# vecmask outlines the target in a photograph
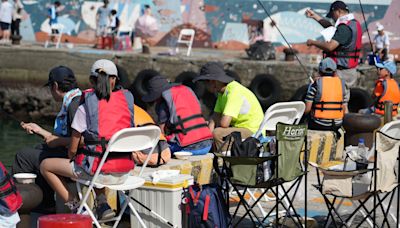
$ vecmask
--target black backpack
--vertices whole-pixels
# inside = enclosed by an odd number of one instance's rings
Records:
[[[251,60],[271,60],[276,58],[275,55],[275,50],[271,42],[260,41],[256,41],[256,43],[252,44],[247,50],[246,48],[246,52],[248,56]]]

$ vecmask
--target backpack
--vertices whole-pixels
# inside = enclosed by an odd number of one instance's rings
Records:
[[[213,184],[200,186],[198,185],[189,186],[191,187],[185,189],[183,193],[184,202],[188,225],[187,227],[192,228],[227,228],[230,220],[230,216],[226,202],[222,194],[221,190],[218,185]]]
[[[22,203],[22,198],[18,191],[17,190],[12,178],[8,173],[3,164],[0,161],[0,215],[11,215],[15,213],[21,207]]]
[[[241,132],[233,132],[224,138],[225,142],[228,142],[228,151],[230,147],[231,157],[236,157],[240,160],[240,157],[251,158],[256,158],[260,156],[260,150],[262,146],[259,140],[253,137],[249,137],[242,141]],[[265,181],[264,174],[264,163],[256,164],[231,164],[228,170],[228,174],[235,183],[247,185],[254,185]],[[243,172],[244,169],[247,172]]]
[[[272,42],[268,42],[262,41],[260,40],[253,44],[247,49],[246,48],[246,52],[248,56],[251,60],[268,60],[275,59],[275,50],[271,43]]]

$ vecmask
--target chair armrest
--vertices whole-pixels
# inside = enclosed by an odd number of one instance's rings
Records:
[[[335,170],[330,170],[318,167],[316,168],[324,174],[324,175],[337,176],[355,176],[369,172],[371,172],[375,170],[373,169],[369,169],[353,170],[349,171]]]
[[[226,156],[219,153],[215,153],[215,157],[216,156],[223,159],[225,162],[229,162],[232,165],[255,165],[260,164],[267,161],[273,160],[277,160],[277,158],[281,155],[273,155],[265,157],[236,157]]]

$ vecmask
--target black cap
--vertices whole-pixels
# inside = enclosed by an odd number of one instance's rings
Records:
[[[336,10],[340,9],[349,11],[349,9],[347,5],[342,1],[336,1],[331,4],[329,13],[325,17],[332,18],[333,11]]]
[[[233,81],[234,80],[233,78],[228,76],[224,70],[223,64],[219,62],[207,62],[200,70],[200,75],[193,80],[193,82],[195,82],[199,80],[214,80],[219,81],[225,83],[229,83]]]
[[[48,82],[43,86],[48,86],[52,84],[54,81],[62,85],[65,80],[72,81],[77,81],[73,72],[70,68],[63,66],[59,66],[50,70],[49,75]]]
[[[146,88],[147,86],[148,93],[141,98],[145,102],[151,102],[155,101],[159,98],[160,98],[163,92],[179,84],[175,83],[170,83],[164,76],[159,75],[152,77],[148,82]]]

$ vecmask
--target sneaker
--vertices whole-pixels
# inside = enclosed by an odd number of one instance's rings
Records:
[[[107,203],[101,203],[96,207],[96,211],[97,217],[99,220],[104,220],[109,219],[115,217],[115,213]]]

